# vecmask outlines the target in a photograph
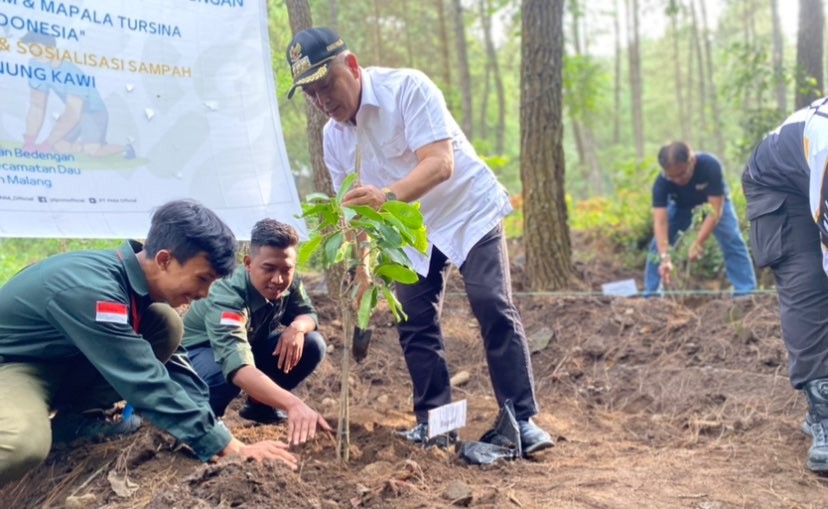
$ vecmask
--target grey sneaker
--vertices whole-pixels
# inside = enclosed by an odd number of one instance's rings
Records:
[[[550,435],[534,423],[531,419],[518,421],[523,454],[528,455],[553,447],[554,443]]]
[[[828,472],[828,419],[824,419],[816,423],[812,423],[810,426],[811,433],[813,440],[811,447],[809,448],[807,465],[810,470],[816,472]]]
[[[801,431],[806,435],[810,437],[812,436],[811,425],[813,424],[812,419],[809,413],[806,413],[805,419],[802,424],[801,427]]]
[[[408,430],[397,432],[396,434],[411,443],[417,444],[421,444],[425,447],[435,446],[444,450],[458,441],[458,436],[456,432],[452,431],[447,434],[437,436],[430,439],[428,437],[428,427],[427,423],[419,423],[415,426]]]
[[[60,410],[52,420],[52,426],[53,442],[57,444],[67,444],[79,439],[86,439],[96,441],[100,441],[110,438],[132,434],[142,425],[142,418],[133,412],[125,419],[121,414],[111,417],[107,417],[99,413],[85,413],[68,410]]]
[[[815,472],[828,472],[828,379],[816,379],[807,383],[803,389],[809,406],[809,411],[805,423],[810,431],[812,438],[812,444],[809,449],[807,463],[808,468]],[[805,431],[805,425],[802,430]]]

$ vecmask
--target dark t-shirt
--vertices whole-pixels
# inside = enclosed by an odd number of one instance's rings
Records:
[[[722,167],[717,158],[710,154],[699,152],[696,156],[696,163],[693,177],[686,185],[680,186],[668,180],[660,173],[655,181],[652,190],[652,207],[657,208],[665,208],[670,200],[674,201],[678,208],[691,208],[707,202],[709,196],[724,196],[727,192],[727,187],[723,177]]]

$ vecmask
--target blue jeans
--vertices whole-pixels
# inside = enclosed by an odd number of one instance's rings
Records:
[[[278,385],[289,391],[293,389],[309,376],[324,358],[327,348],[324,338],[319,332],[314,331],[306,334],[303,352],[298,364],[288,374],[277,368],[278,358],[272,355],[280,338],[280,333],[273,333],[265,340],[256,343],[253,347],[255,366]],[[188,349],[188,354],[195,370],[209,387],[209,403],[214,413],[219,417],[223,415],[228,405],[240,392],[240,388],[227,380],[224,375],[219,364],[215,361],[212,349],[209,342]]]
[[[741,234],[736,214],[730,199],[726,198],[723,205],[722,216],[713,233],[723,254],[726,273],[733,287],[733,295],[742,295],[752,292],[756,287],[756,279],[753,264],[750,258],[746,244]],[[685,231],[691,226],[692,218],[692,208],[677,207],[671,200],[668,205],[668,231],[669,245],[673,246],[680,231]],[[658,271],[660,261],[655,239],[652,240],[648,253],[644,274],[644,296],[652,296],[658,291],[661,281]]]

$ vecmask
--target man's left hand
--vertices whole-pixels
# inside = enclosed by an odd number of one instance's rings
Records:
[[[695,241],[690,247],[688,251],[688,259],[694,262],[698,260],[702,257],[703,251],[703,246]]]
[[[293,369],[298,363],[302,356],[305,336],[303,332],[298,330],[291,325],[283,330],[273,355],[278,358],[277,367],[287,373]]]
[[[360,205],[369,206],[375,209],[379,208],[386,202],[386,194],[380,189],[370,185],[362,185],[353,188],[346,193],[343,199],[342,205],[347,206]]]

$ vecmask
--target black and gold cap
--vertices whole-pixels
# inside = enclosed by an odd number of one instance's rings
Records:
[[[327,74],[329,66],[335,56],[348,48],[342,39],[334,30],[324,27],[313,27],[301,31],[296,34],[288,46],[286,56],[291,69],[293,80],[293,85],[288,93],[288,98],[291,99],[296,89],[324,78]]]

